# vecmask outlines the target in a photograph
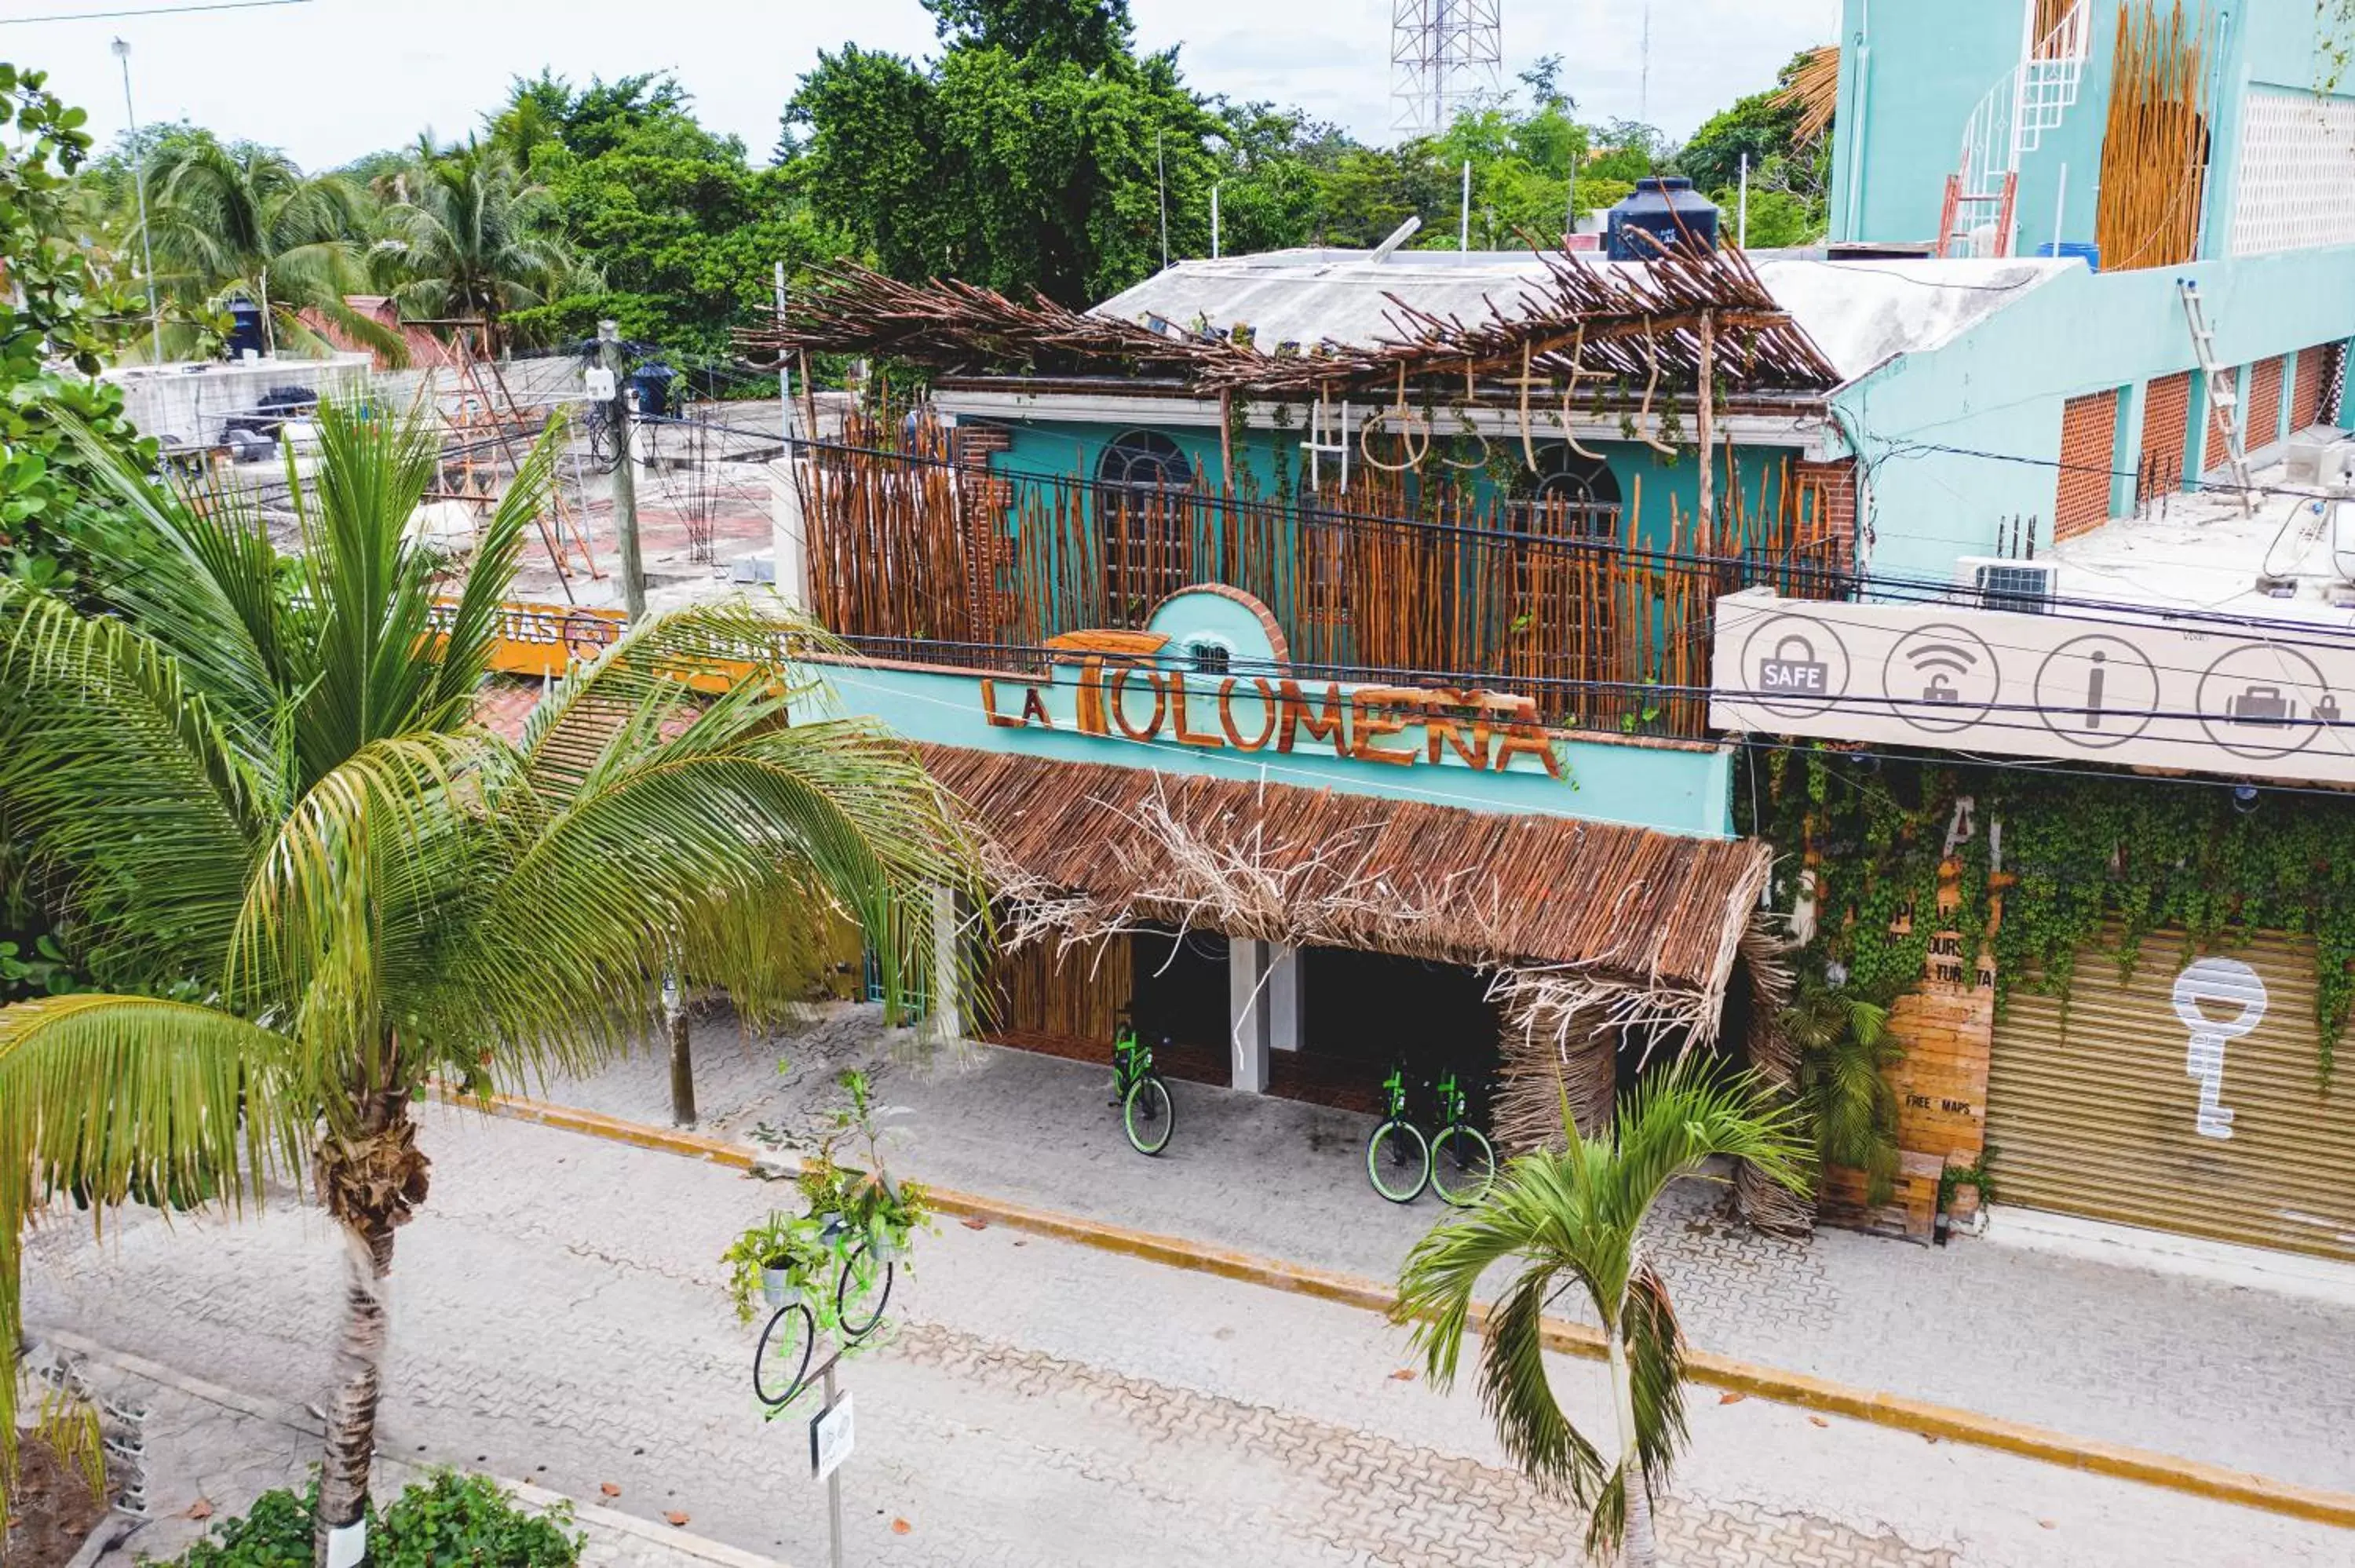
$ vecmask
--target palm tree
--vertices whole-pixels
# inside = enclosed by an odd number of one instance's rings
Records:
[[[645,623],[548,693],[515,743],[473,719],[524,531],[547,496],[555,445],[543,439],[481,535],[464,585],[436,609],[442,562],[404,540],[403,528],[435,471],[439,444],[422,412],[394,419],[327,406],[321,411],[318,478],[296,494],[304,548],[290,584],[257,514],[155,493],[135,474],[110,472],[117,517],[95,530],[102,616],[0,581],[0,804],[101,991],[0,1008],[0,1442],[13,1443],[19,1231],[37,1205],[69,1189],[102,1210],[144,1192],[249,1199],[269,1176],[304,1170],[344,1238],[346,1266],[318,1510],[319,1547],[364,1518],[396,1234],[428,1195],[410,1105],[435,1078],[488,1089],[594,1067],[655,1031],[668,966],[725,986],[755,1019],[790,1006],[807,973],[790,962],[839,911],[867,929],[894,994],[924,966],[932,888],[972,885],[971,853],[911,747],[868,722],[807,717],[817,695],[779,650],[816,632],[738,606],[693,609]],[[686,683],[720,655],[747,673],[705,695]]]
[[[1563,1096],[1563,1145],[1515,1157],[1476,1206],[1439,1224],[1412,1249],[1402,1269],[1396,1318],[1408,1322],[1433,1386],[1452,1387],[1476,1287],[1490,1266],[1511,1259],[1517,1271],[1486,1319],[1477,1388],[1507,1451],[1533,1480],[1592,1510],[1585,1545],[1594,1558],[1617,1546],[1626,1568],[1651,1568],[1656,1560],[1652,1507],[1684,1439],[1682,1336],[1664,1282],[1647,1260],[1641,1233],[1646,1213],[1668,1183],[1718,1155],[1751,1160],[1768,1178],[1797,1191],[1806,1182],[1792,1111],[1773,1107],[1749,1077],[1714,1078],[1699,1057],[1651,1075],[1622,1104],[1611,1136],[1590,1139],[1577,1133]],[[1543,1361],[1542,1314],[1558,1296],[1582,1289],[1605,1330],[1616,1444],[1608,1467],[1594,1443],[1573,1427],[1552,1395]]]
[[[433,320],[480,319],[491,354],[502,348],[502,317],[549,300],[581,280],[582,267],[561,238],[553,197],[545,186],[532,182],[501,147],[471,140],[434,158],[416,174],[414,190],[386,211],[387,236],[375,248],[379,265],[398,280],[391,290],[405,316]]]
[[[1886,1071],[1904,1056],[1904,1044],[1889,1027],[1886,1008],[1810,979],[1777,1017],[1777,1025],[1797,1052],[1797,1086],[1801,1109],[1813,1130],[1816,1156],[1822,1165],[1849,1167],[1865,1173],[1869,1202],[1886,1202],[1900,1168],[1897,1096]]]
[[[346,296],[369,288],[366,256],[375,217],[365,190],[339,175],[307,175],[281,152],[248,143],[225,144],[200,132],[159,139],[146,161],[149,215],[159,288],[172,300],[183,322],[241,298],[267,310],[277,343],[322,355],[335,347],[303,317],[307,309],[396,365],[407,362],[405,344],[397,334],[346,303]]]

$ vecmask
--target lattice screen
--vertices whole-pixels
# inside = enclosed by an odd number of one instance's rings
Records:
[[[2318,97],[2307,90],[2253,88],[2247,98],[2231,248],[2237,257],[2320,246],[2355,243],[2355,97]]]

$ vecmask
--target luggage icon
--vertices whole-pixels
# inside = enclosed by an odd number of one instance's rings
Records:
[[[1814,647],[1806,637],[1796,633],[1783,637],[1771,655],[1760,659],[1756,689],[1761,692],[1819,696],[1828,694],[1828,666],[1817,658]]]

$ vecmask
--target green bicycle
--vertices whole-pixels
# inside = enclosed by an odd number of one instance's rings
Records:
[[[1432,1154],[1429,1141],[1407,1116],[1408,1098],[1403,1066],[1394,1066],[1383,1083],[1386,1098],[1386,1114],[1369,1138],[1366,1168],[1373,1189],[1390,1202],[1401,1204],[1413,1202],[1432,1179]]]
[[[1440,1123],[1439,1129],[1430,1140],[1430,1179],[1433,1189],[1450,1206],[1465,1207],[1477,1202],[1487,1192],[1496,1174],[1496,1155],[1488,1138],[1468,1120],[1467,1097],[1452,1068],[1435,1087]]]
[[[1164,1080],[1154,1071],[1152,1049],[1143,1040],[1124,1010],[1124,1020],[1113,1047],[1114,1075],[1111,1103],[1120,1109],[1124,1134],[1132,1147],[1142,1155],[1156,1156],[1167,1148],[1174,1129],[1174,1102]]]

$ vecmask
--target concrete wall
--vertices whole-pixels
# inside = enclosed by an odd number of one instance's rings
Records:
[[[1887,242],[1922,241],[1934,237],[1946,176],[1957,169],[1966,124],[1984,94],[2015,69],[2021,55],[2022,0],[1976,0],[1965,5],[1925,5],[1917,0],[1844,0],[1840,111],[1835,132],[1831,238]],[[2239,155],[2240,104],[2252,83],[2318,88],[2316,16],[2312,0],[2211,0],[2211,102],[2216,106],[2202,256],[2221,254]],[[2116,0],[2091,0],[2091,47],[2075,103],[2022,162],[2018,193],[2018,253],[2030,254],[2056,237],[2072,242],[2092,240],[2120,12]],[[2173,0],[2133,0],[2138,5],[2164,9]]]
[[[1688,836],[1730,837],[1732,749],[1569,740],[1560,743],[1565,777],[1557,780],[1526,759],[1516,759],[1508,771],[1478,771],[1455,764],[1401,768],[1336,757],[1328,749],[1303,747],[1287,754],[1250,753],[1077,733],[1065,717],[1075,705],[1080,672],[1066,666],[1056,673],[1055,728],[991,725],[975,676],[889,665],[833,667],[822,672],[842,711],[873,715],[911,738],[970,748],[1339,790],[1400,800],[1418,800],[1505,812],[1531,812],[1650,828]],[[1009,678],[996,690],[1001,717],[1011,719],[1022,711],[1021,685]],[[1220,729],[1212,708],[1196,693],[1192,726],[1213,736]]]
[[[229,417],[254,412],[268,391],[280,387],[298,387],[323,396],[356,396],[369,384],[371,358],[363,353],[324,359],[277,357],[241,363],[205,362],[115,367],[106,372],[104,377],[123,387],[127,416],[143,434],[153,435],[171,444],[218,445]]]
[[[1842,424],[1870,467],[1872,509],[1870,566],[1877,574],[1948,579],[1958,556],[1995,553],[1998,528],[2014,514],[2043,519],[2040,547],[2049,545],[2061,457],[2062,409],[2068,397],[2129,388],[2121,421],[2134,438],[2117,452],[2120,468],[2131,467],[2142,427],[2141,390],[2150,379],[2191,367],[2196,358],[2175,282],[2194,278],[2205,297],[2220,362],[2234,366],[2355,336],[2355,248],[2336,248],[2163,270],[2095,275],[2073,270],[2030,291],[1941,349],[1905,357],[1852,384],[1834,398]],[[2194,432],[2205,428],[2207,413],[2196,384],[2190,419]]]

